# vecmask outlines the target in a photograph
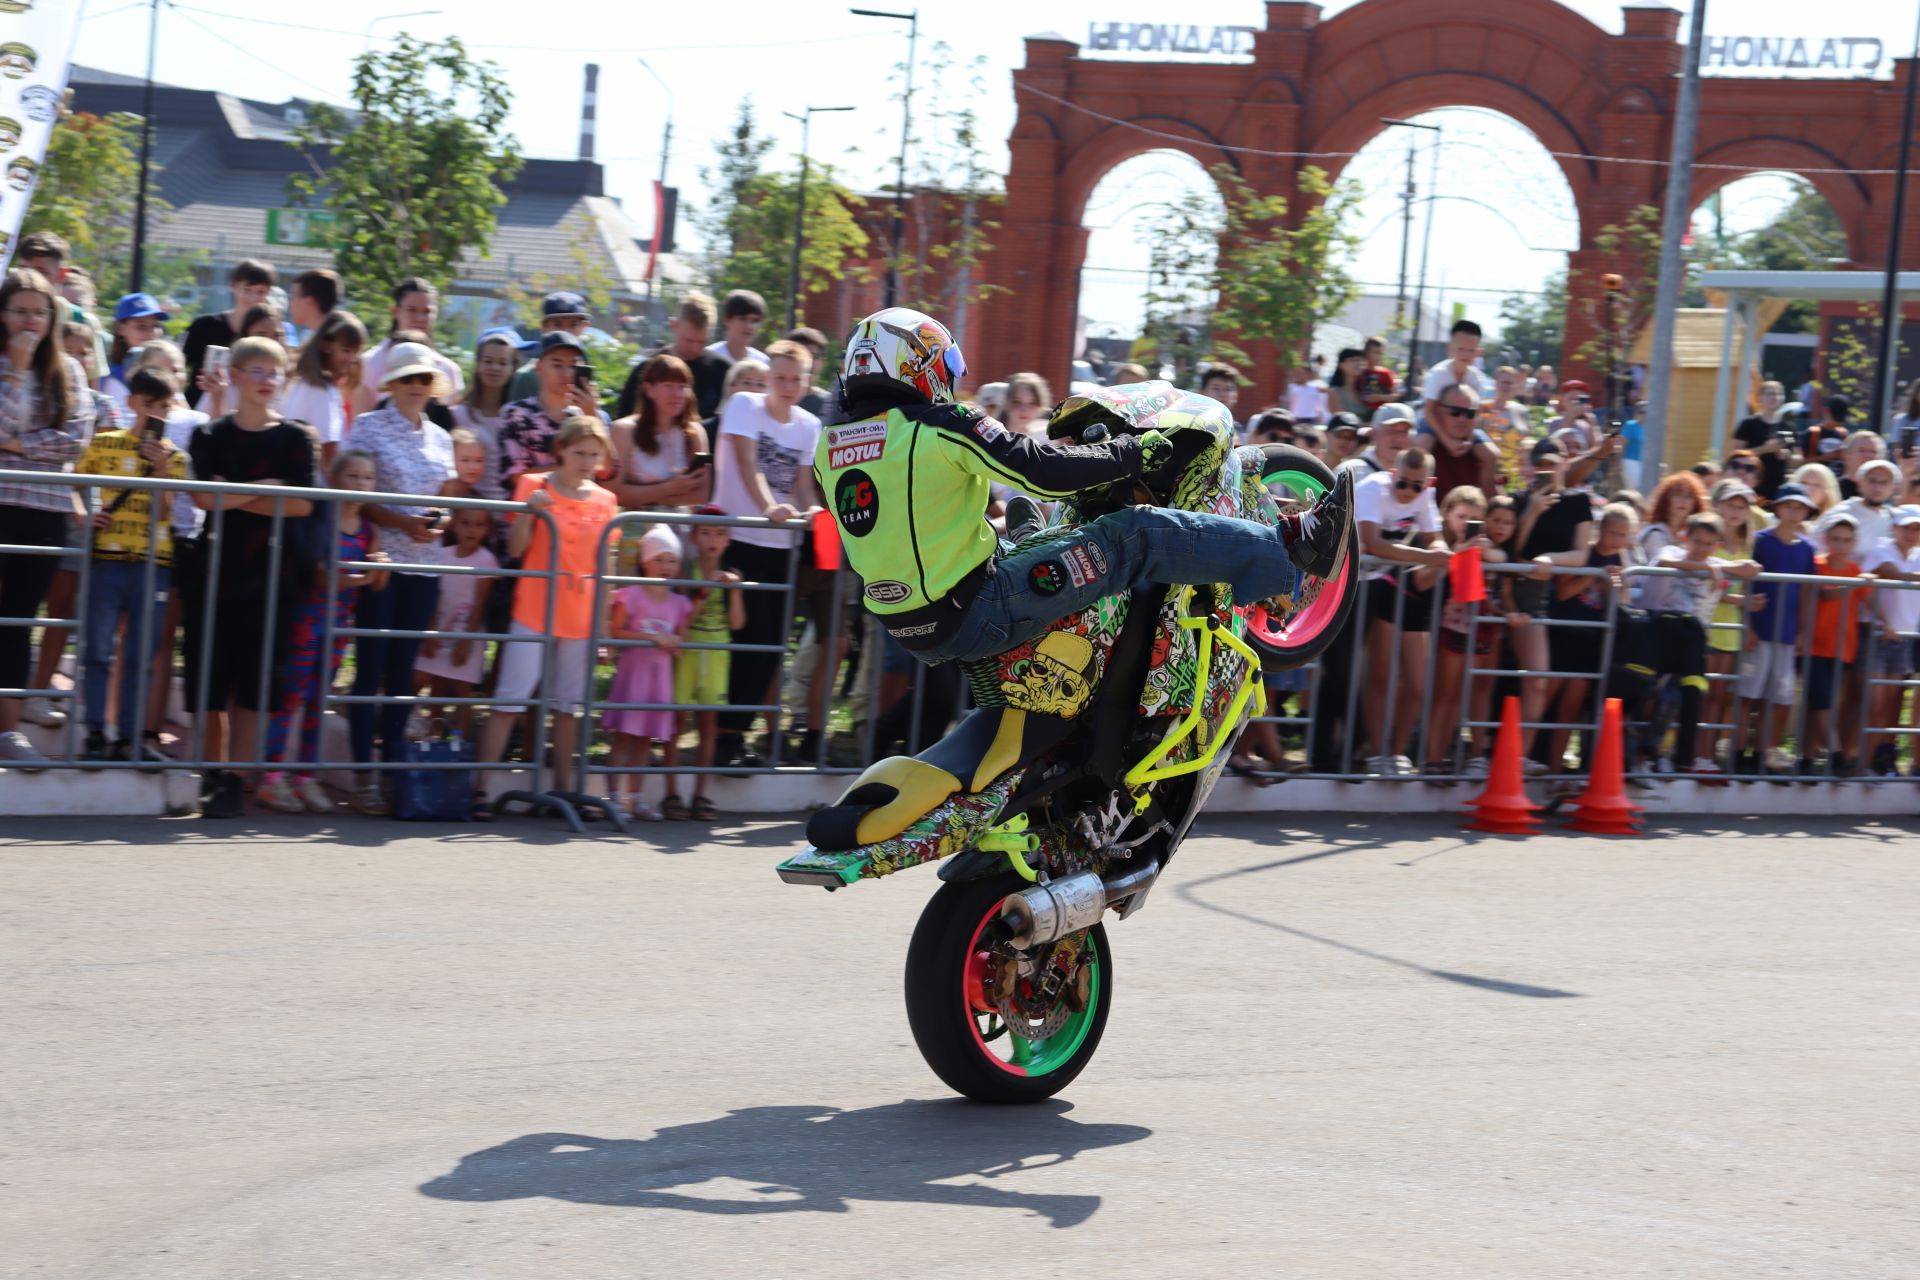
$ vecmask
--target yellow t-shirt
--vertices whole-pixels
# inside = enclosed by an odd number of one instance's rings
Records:
[[[103,560],[145,562],[149,541],[154,537],[153,491],[145,489],[118,489],[101,487],[97,510],[111,510],[109,526],[94,531],[93,556]],[[76,468],[77,473],[101,476],[155,476],[172,479],[185,479],[187,455],[178,448],[170,449],[164,467],[156,472],[139,453],[141,438],[128,430],[114,430],[94,435]],[[171,520],[163,518],[158,525],[159,542],[154,554],[160,567],[171,567],[173,532]],[[172,504],[164,498],[159,505],[164,516]]]

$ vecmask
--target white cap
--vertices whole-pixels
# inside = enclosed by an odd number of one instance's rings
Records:
[[[676,533],[667,526],[656,524],[647,527],[640,540],[640,557],[642,562],[656,554],[669,553],[678,558],[684,558],[681,541]]]
[[[1920,506],[1906,505],[1896,509],[1891,520],[1894,526],[1902,526],[1920,523]]]

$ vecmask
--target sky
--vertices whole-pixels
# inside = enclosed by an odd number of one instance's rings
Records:
[[[527,20],[534,7],[518,0],[339,0],[318,8],[247,5],[238,0],[169,0],[160,13],[155,76],[162,81],[278,103],[292,96],[346,101],[352,57],[402,31],[430,40],[457,34],[476,54],[497,61],[516,96],[511,125],[528,156],[573,157],[577,152],[583,64],[601,64],[598,157],[607,167],[607,188],[647,226],[667,111],[674,125],[667,181],[698,201],[700,174],[746,93],[782,165],[798,151],[799,124],[782,116],[811,106],[853,106],[853,112],[814,115],[810,151],[840,166],[850,186],[872,190],[887,180],[901,120],[886,72],[905,55],[907,23],[852,15],[840,4],[737,0],[721,9],[666,0],[564,6],[565,20]],[[1577,233],[1567,191],[1554,163],[1523,128],[1491,112],[1451,109],[1421,117],[1445,128],[1438,199],[1416,207],[1433,218],[1429,295],[1491,321],[1501,294],[1535,289],[1560,266]],[[923,10],[919,51],[922,69],[943,41],[956,61],[986,59],[976,105],[993,170],[1003,171],[1013,108],[1009,74],[1024,61],[1023,36],[1050,30],[1084,42],[1090,21],[1163,21],[1175,15],[1168,4],[1068,3],[1063,0],[972,0]],[[1090,250],[1082,304],[1096,328],[1136,325],[1145,252],[1138,242],[1139,207],[1200,179],[1190,162],[1148,155],[1090,202]],[[1918,0],[1853,0],[1833,11],[1797,0],[1710,0],[1708,35],[1875,36],[1889,55],[1912,48]],[[1381,136],[1346,167],[1368,191],[1358,226],[1367,241],[1355,272],[1363,282],[1393,282],[1399,266],[1398,189],[1404,177],[1406,138]],[[74,60],[124,74],[144,73],[149,6],[142,0],[87,0]],[[1735,229],[1758,222],[1783,199],[1785,183],[1759,177],[1728,191],[1727,220]],[[1260,0],[1184,0],[1176,14],[1183,23],[1259,25],[1265,13]],[[1622,27],[1618,2],[1572,0],[1566,5],[1610,32]],[[1365,0],[1325,0],[1325,17]],[[1427,156],[1421,155],[1417,183],[1425,193]],[[1425,225],[1415,221],[1415,267]]]

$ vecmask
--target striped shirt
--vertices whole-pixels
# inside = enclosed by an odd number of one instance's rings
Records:
[[[72,392],[71,412],[65,421],[50,423],[37,375],[29,367],[18,382],[4,376],[12,371],[10,359],[0,353],[0,444],[15,447],[0,449],[0,470],[69,473],[91,436],[97,410],[79,363],[63,355]],[[73,487],[8,481],[0,482],[0,505],[68,514],[77,512],[77,494]]]

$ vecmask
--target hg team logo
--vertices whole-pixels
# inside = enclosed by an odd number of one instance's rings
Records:
[[[17,156],[9,163],[6,170],[6,182],[11,189],[22,192],[26,191],[32,186],[38,171],[38,165],[27,156]]]
[[[26,44],[16,41],[0,44],[0,74],[9,79],[19,80],[31,73],[36,68],[38,57],[36,51]]]

